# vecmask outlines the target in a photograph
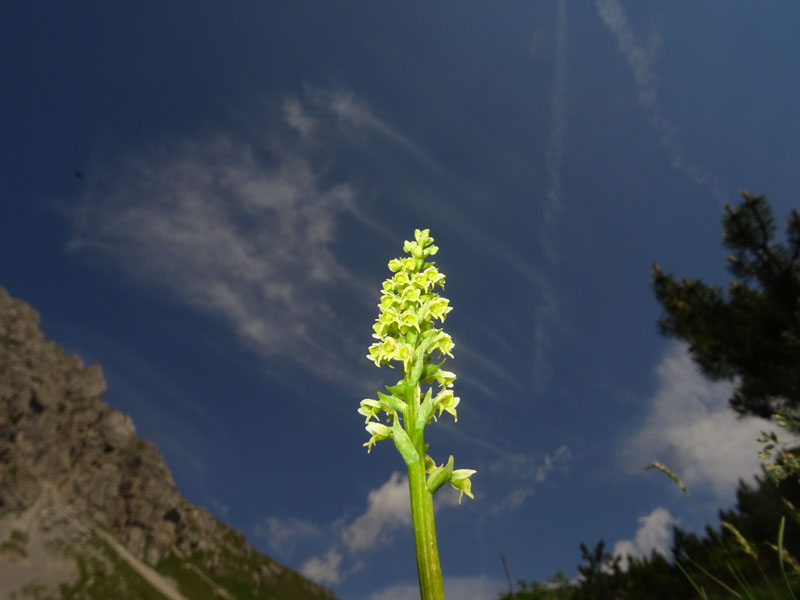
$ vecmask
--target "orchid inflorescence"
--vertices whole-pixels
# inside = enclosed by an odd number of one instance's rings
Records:
[[[423,442],[424,427],[444,412],[451,413],[456,421],[459,401],[452,389],[456,374],[441,369],[445,355],[452,357],[453,341],[449,335],[432,324],[434,318],[443,323],[450,310],[449,300],[440,296],[434,289],[437,285],[444,289],[445,277],[427,258],[436,254],[438,250],[429,234],[429,229],[416,229],[414,241],[405,241],[404,251],[411,256],[392,259],[387,266],[395,275],[383,282],[379,316],[373,326],[373,337],[380,341],[371,344],[367,357],[378,367],[396,362],[402,363],[403,377],[393,386],[385,386],[389,394],[377,392],[378,399],[362,399],[358,412],[365,417],[366,430],[372,437],[364,444],[369,452],[378,441],[392,438],[407,466],[424,459],[427,487],[431,494],[448,482],[460,492],[459,503],[464,493],[473,499],[470,477],[477,471],[467,469],[453,470],[453,457],[439,467],[427,454],[428,445]],[[432,362],[431,354],[437,349],[443,360],[437,364]],[[380,421],[380,413],[385,413],[386,424]],[[423,396],[421,383],[429,386]],[[434,396],[433,383],[438,385],[438,391]]]

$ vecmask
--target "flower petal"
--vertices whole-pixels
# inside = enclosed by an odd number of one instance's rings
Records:
[[[475,499],[471,491],[471,481],[470,477],[478,471],[467,469],[461,469],[453,471],[450,481],[450,483],[453,487],[461,492],[459,496],[459,505],[464,494],[468,495],[471,499]]]

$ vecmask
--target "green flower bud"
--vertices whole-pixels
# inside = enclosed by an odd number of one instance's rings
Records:
[[[435,493],[443,485],[450,482],[451,477],[453,473],[454,458],[451,454],[447,463],[433,469],[428,476],[426,485],[431,494]]]
[[[436,467],[436,465],[434,461],[429,455],[425,454],[425,471],[427,475],[430,475]],[[424,444],[424,449],[427,453],[428,444]]]
[[[430,230],[428,229],[421,230],[416,228],[414,232],[416,242],[421,245],[425,245],[429,238],[429,234]],[[432,240],[429,241],[432,243]]]

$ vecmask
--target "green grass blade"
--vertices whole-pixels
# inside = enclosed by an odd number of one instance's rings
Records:
[[[734,565],[727,561],[726,565],[729,571],[739,585],[743,592],[749,600],[755,600],[755,597],[748,584],[746,580],[738,567],[739,566]]]
[[[684,568],[676,558],[668,551],[669,556],[673,562],[687,579],[698,594],[703,600],[708,600],[708,597],[704,589],[698,586],[695,582],[691,576]]]
[[[785,523],[785,516],[781,518],[778,535],[778,546],[779,564],[781,572],[790,594],[793,600],[797,600],[792,589],[785,571],[783,556],[784,552],[783,543]]]
[[[719,579],[704,568],[698,563],[692,559],[687,554],[687,558],[691,561],[693,565],[701,571],[708,577],[714,581],[736,597],[737,598],[741,599],[742,595]]]

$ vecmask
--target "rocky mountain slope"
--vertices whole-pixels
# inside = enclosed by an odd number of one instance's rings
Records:
[[[131,418],[105,404],[106,383],[99,365],[85,367],[78,356],[69,355],[41,333],[38,312],[0,287],[0,598],[129,599],[276,599],[334,599],[334,594],[260,553],[247,543],[243,535],[213,518],[207,510],[190,505],[180,494],[162,457],[153,444],[138,438]]]

